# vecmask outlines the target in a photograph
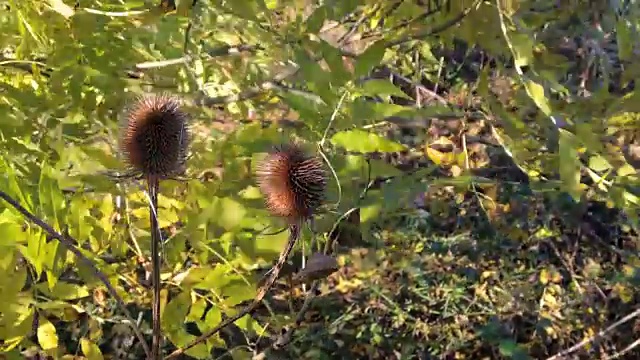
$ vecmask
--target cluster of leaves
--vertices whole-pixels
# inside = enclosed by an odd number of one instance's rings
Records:
[[[561,306],[576,301],[585,277],[606,296],[635,304],[632,282],[637,263],[634,240],[621,245],[621,232],[599,237],[614,259],[593,250],[573,265],[530,260],[525,253],[542,245],[536,239],[565,241],[566,231],[554,230],[545,214],[550,208],[519,204],[524,217],[512,222],[505,217],[523,198],[538,196],[553,204],[566,204],[579,220],[591,211],[574,204],[598,201],[621,212],[615,219],[633,240],[638,204],[635,148],[637,94],[631,85],[640,65],[633,62],[640,14],[636,2],[595,2],[595,6],[551,1],[334,1],[278,0],[82,1],[74,7],[67,1],[1,1],[0,163],[3,178],[0,188],[49,225],[79,241],[76,245],[104,272],[138,319],[143,332],[150,335],[149,240],[147,198],[138,184],[113,180],[104,172],[122,170],[115,139],[120,111],[135,93],[170,90],[188,102],[194,136],[186,181],[162,182],[159,224],[165,232],[161,326],[170,348],[183,347],[255,296],[258,270],[275,260],[287,237],[267,230],[283,226],[267,214],[252,176],[255,160],[271,146],[295,137],[318,144],[335,175],[325,212],[314,226],[322,243],[343,214],[354,214],[361,229],[341,238],[340,247],[370,246],[372,238],[390,247],[377,255],[380,278],[359,266],[350,280],[389,281],[396,261],[415,262],[409,270],[446,262],[433,276],[424,270],[407,283],[409,297],[395,289],[375,293],[393,307],[392,325],[386,327],[373,315],[354,338],[343,327],[327,326],[336,344],[364,337],[381,346],[396,332],[428,338],[424,348],[408,348],[409,354],[393,343],[387,357],[425,353],[435,356],[483,355],[513,357],[552,355],[613,319],[600,319],[592,324],[575,324],[589,315],[589,308]],[[0,212],[0,294],[0,346],[6,359],[41,353],[58,356],[82,354],[89,359],[123,356],[140,359],[143,353],[121,313],[98,279],[57,241],[6,206]],[[465,219],[482,219],[494,253],[518,250],[512,259],[485,266],[468,260],[457,268],[458,253],[442,258],[430,245],[410,256],[388,240],[399,236],[418,212],[439,219],[428,231],[460,232],[478,227],[465,225]],[[266,317],[245,317],[235,323],[247,338],[221,334],[187,351],[194,358],[207,358],[213,350],[243,359],[293,318],[274,311]],[[541,308],[533,334],[514,334],[501,324],[520,312],[531,323],[533,302]],[[306,330],[291,347],[296,357],[321,357]],[[419,211],[415,204],[428,191],[438,193]],[[452,273],[466,266],[476,274],[462,280]],[[540,325],[545,319],[570,318],[563,324]],[[552,327],[554,342],[537,336]],[[540,284],[521,288],[536,273]],[[607,314],[624,314],[631,306],[608,310]],[[461,339],[455,344],[441,342],[444,335]],[[583,229],[580,220],[564,225],[571,229]],[[332,313],[349,313],[343,301]],[[478,205],[468,209],[458,205],[470,199]],[[592,271],[576,277],[587,264]],[[521,294],[506,298],[499,291]],[[468,288],[474,288],[473,301],[469,301]],[[558,246],[561,253],[572,247]]]

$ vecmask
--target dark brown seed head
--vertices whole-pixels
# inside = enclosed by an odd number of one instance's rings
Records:
[[[185,162],[188,140],[187,114],[181,110],[179,101],[168,94],[142,96],[130,107],[121,130],[121,149],[129,165],[135,170],[147,177],[166,177],[179,172]]]
[[[257,183],[266,200],[267,207],[273,215],[287,218],[293,221],[310,217],[313,213],[322,203],[326,186],[326,180],[322,162],[319,158],[308,155],[298,144],[288,144],[276,148],[263,159],[257,167]]]

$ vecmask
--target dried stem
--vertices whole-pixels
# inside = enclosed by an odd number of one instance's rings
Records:
[[[80,251],[74,244],[78,241],[69,236],[64,236],[40,219],[31,213],[5,192],[0,191],[0,197],[14,208],[30,221],[38,226],[48,233],[53,238],[59,241],[81,261],[92,270],[94,274],[105,286],[110,295],[116,300],[142,346],[147,357],[150,358],[151,354],[149,347],[141,331],[137,326],[135,321],[128,310],[122,298],[117,293],[115,289],[109,281],[106,275],[99,270],[95,264]]]
[[[256,354],[251,360],[262,360],[266,359],[270,352],[280,350],[289,344],[295,332],[301,325],[307,312],[310,308],[312,302],[316,296],[316,292],[320,284],[320,280],[314,280],[310,288],[306,293],[304,303],[296,315],[294,322],[286,332],[282,334],[268,347],[258,354]],[[330,236],[323,249],[324,254],[328,254],[332,252],[333,246],[337,237]],[[330,234],[335,232],[339,223],[348,217],[355,208],[353,208],[341,216],[336,222]]]
[[[153,293],[152,314],[152,325],[153,329],[152,342],[152,360],[158,360],[162,359],[161,347],[162,337],[160,319],[160,298],[161,282],[160,278],[161,264],[160,248],[161,236],[157,218],[159,181],[156,177],[148,178],[148,188],[150,200],[149,208],[150,212],[151,244],[152,280]]]
[[[301,229],[301,223],[296,223],[289,226],[290,234],[286,246],[282,251],[276,264],[270,272],[269,278],[265,281],[264,285],[260,288],[255,298],[250,304],[237,314],[227,319],[214,328],[199,337],[191,343],[182,348],[176,350],[167,356],[165,360],[173,359],[183,354],[188,350],[196,345],[205,341],[209,338],[217,333],[222,329],[246,315],[252,313],[258,306],[276,281],[281,270],[300,235]]]

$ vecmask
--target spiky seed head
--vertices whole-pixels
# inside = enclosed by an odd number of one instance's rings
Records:
[[[259,163],[256,169],[257,183],[264,197],[268,208],[273,215],[287,218],[292,221],[308,218],[321,204],[324,198],[326,185],[326,179],[322,161],[318,157],[308,155],[299,144],[285,144],[274,149]]]
[[[120,138],[121,142],[121,150],[129,166],[134,170],[147,177],[154,177],[163,178],[179,172],[185,162],[189,137],[187,123],[187,115],[180,107],[180,102],[175,98],[167,94],[141,96],[135,101],[128,110],[122,125]]]

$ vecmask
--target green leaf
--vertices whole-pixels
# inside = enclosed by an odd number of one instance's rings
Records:
[[[23,237],[22,234],[23,232],[21,227],[18,222],[13,222],[8,218],[11,214],[8,209],[4,209],[6,210],[0,215],[0,248],[5,246],[9,247],[15,244],[19,239]]]
[[[366,81],[361,87],[363,95],[372,96],[387,95],[392,96],[403,97],[401,98],[411,99],[411,97],[406,94],[389,80],[387,79],[374,79]]]
[[[33,328],[33,322],[35,310],[32,305],[35,301],[29,296],[19,296],[13,301],[6,307],[2,310],[3,317],[0,321],[0,328],[2,331],[2,337],[4,341],[0,351],[7,351],[19,345],[24,338],[32,334]],[[0,305],[8,305],[4,300]]]
[[[87,338],[82,338],[80,341],[82,351],[87,360],[103,360],[103,356],[98,346]]]
[[[208,218],[212,222],[223,228],[223,229],[230,230],[237,228],[246,215],[247,213],[246,209],[241,203],[230,198],[221,198],[215,197],[211,205],[200,214],[200,220],[205,222]]]
[[[200,320],[204,314],[205,310],[206,310],[207,304],[206,300],[203,297],[192,304],[190,311],[188,315],[185,320],[188,322],[195,322]]]
[[[23,256],[34,266],[35,274],[37,278],[41,275],[44,267],[44,263],[46,259],[46,235],[39,231],[29,234],[26,247],[20,246],[19,248]]]
[[[528,360],[532,358],[525,352],[525,350],[512,340],[501,340],[500,343],[499,348],[501,355],[511,358],[513,360]]]
[[[235,325],[247,332],[260,336],[264,335],[266,329],[262,326],[254,319],[248,314],[235,321]]]
[[[83,285],[73,284],[63,281],[58,281],[55,285],[50,291],[48,287],[45,287],[42,283],[37,285],[36,288],[41,291],[48,296],[56,299],[63,300],[73,300],[88,297],[90,294],[88,287]]]
[[[222,287],[228,283],[232,279],[226,275],[229,268],[226,264],[216,264],[212,271],[210,270],[203,274],[202,279],[196,284],[193,286],[197,289],[200,289],[214,291],[218,293]]]
[[[331,139],[333,145],[344,148],[348,151],[363,153],[380,152],[396,152],[406,149],[403,145],[385,138],[376,134],[360,130],[351,130],[336,133]]]
[[[27,276],[27,267],[22,266],[15,269],[11,271],[11,270],[4,268],[3,275],[0,279],[0,295],[1,293],[5,302],[9,303],[13,297],[17,296],[24,286],[26,282]],[[15,264],[15,257],[11,255],[11,264]]]
[[[248,284],[243,280],[238,277],[224,286],[220,291],[221,295],[225,297],[225,303],[227,307],[232,307],[241,303],[244,301],[253,299],[255,295],[255,286]]]
[[[599,172],[608,170],[612,168],[611,164],[603,157],[599,155],[594,155],[589,158],[589,165],[588,165],[592,170],[597,171]]]
[[[219,307],[215,307],[210,308],[205,317],[204,322],[199,322],[199,328],[203,333],[215,327],[221,322],[222,318],[222,314]]]
[[[305,22],[306,26],[306,32],[315,34],[318,33],[324,24],[327,17],[327,12],[326,6],[320,6],[315,9],[311,15],[307,18]]]
[[[50,350],[58,348],[58,337],[54,325],[45,318],[40,317],[39,324],[37,331],[37,338],[39,343],[43,350]]]
[[[545,115],[550,116],[552,112],[550,107],[549,102],[545,95],[545,92],[543,86],[537,83],[532,80],[525,80],[525,87],[529,96],[535,103]]]
[[[191,302],[190,292],[185,291],[180,293],[167,304],[162,311],[162,322],[163,328],[169,332],[175,331],[177,329],[182,329],[184,321],[188,313]]]
[[[384,41],[379,41],[371,45],[361,54],[357,58],[354,65],[354,74],[356,78],[365,76],[369,74],[372,69],[380,64],[385,54],[387,47]]]
[[[257,15],[261,13],[261,10],[266,8],[262,0],[235,0],[228,3],[227,4],[234,14],[239,17],[245,19],[253,21],[258,21]]]
[[[618,53],[620,60],[629,60],[633,53],[633,45],[634,43],[631,38],[631,25],[627,19],[621,18],[616,22],[616,34]]]
[[[514,55],[514,61],[516,66],[521,67],[529,65],[533,57],[533,48],[534,44],[531,38],[527,34],[519,33],[511,33],[510,40],[513,47]]]
[[[91,233],[93,229],[92,223],[86,220],[91,217],[89,204],[84,196],[77,196],[69,203],[69,214],[67,220],[70,224],[69,229],[70,235],[74,237],[78,242],[81,245],[90,238]],[[109,220],[109,230],[114,228]],[[100,224],[106,225],[103,219]],[[106,218],[110,220],[110,216]]]
[[[364,177],[368,176],[368,165],[370,168],[370,174],[371,178],[381,177],[398,176],[402,174],[400,170],[385,161],[374,159],[369,160],[369,165],[367,163],[365,156],[359,155],[352,155],[350,154],[330,161],[337,167],[339,166],[338,174],[340,178],[349,179],[361,179]]]
[[[328,43],[323,41],[321,44],[322,53],[325,61],[329,67],[331,74],[331,82],[332,86],[337,87],[344,85],[347,81],[351,80],[351,75],[346,69],[342,57],[342,53],[336,48]]]
[[[575,201],[579,201],[582,192],[580,184],[580,172],[581,164],[578,152],[575,145],[576,141],[574,135],[563,129],[559,129],[559,168],[560,178],[562,182],[562,189],[568,193]]]
[[[192,301],[191,295],[190,291],[183,291],[173,298],[169,302],[161,311],[161,325],[163,331],[171,342],[178,347],[183,346],[195,339],[195,337],[187,332],[184,326]],[[209,350],[207,344],[199,344],[186,353],[189,355],[201,359],[209,358]]]
[[[21,205],[31,212],[33,211],[33,205],[30,198],[23,192],[19,184],[15,175],[15,170],[4,158],[0,158],[0,168],[5,175],[8,180],[4,182],[0,183],[0,189],[4,190],[11,196],[17,199]]]

